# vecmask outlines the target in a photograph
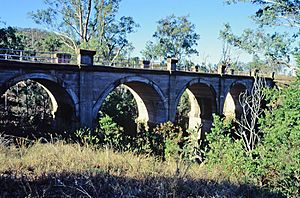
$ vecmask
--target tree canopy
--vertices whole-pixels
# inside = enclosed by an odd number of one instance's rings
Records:
[[[17,29],[12,27],[8,27],[6,28],[1,28],[0,31],[0,48],[18,49],[24,49],[24,47],[23,42],[22,44],[23,37],[17,33]]]
[[[231,25],[226,24],[223,30],[220,31],[220,37],[232,46],[243,50],[252,55],[254,62],[259,62],[264,63],[264,68],[260,68],[268,71],[279,71],[285,66],[292,67],[290,63],[292,56],[299,50],[294,44],[297,38],[290,37],[286,34],[276,32],[274,33],[267,33],[263,28],[253,29],[248,28],[244,30],[242,34],[238,36],[232,33]]]
[[[293,68],[295,67],[291,63],[292,57],[299,53],[297,41],[299,39],[300,27],[300,2],[297,0],[225,0],[226,4],[231,4],[240,2],[256,4],[258,8],[253,17],[254,21],[258,24],[258,28],[254,29],[246,28],[240,36],[234,35],[229,24],[226,24],[224,28],[220,33],[221,38],[232,46],[243,50],[250,54],[252,54],[255,62],[263,62],[267,71],[280,71],[286,66]],[[278,27],[276,26],[289,27],[289,33],[282,33],[274,32],[274,29],[270,30],[266,29],[267,26]],[[291,28],[295,28],[295,31],[291,31]]]
[[[31,13],[31,16],[36,23],[46,25],[47,28],[61,36],[63,42],[72,49],[76,51],[79,47],[84,48],[88,48],[98,50],[102,58],[112,60],[122,52],[129,44],[127,37],[128,34],[134,32],[138,26],[131,17],[126,17],[124,16],[119,19],[116,19],[116,15],[121,0],[73,0],[69,1],[65,0],[45,0],[46,9],[42,9]]]
[[[300,1],[298,0],[225,0],[225,2],[229,4],[241,2],[247,2],[252,3],[258,5],[258,9],[253,17],[258,23],[262,25],[281,26],[286,26],[300,28]]]
[[[155,42],[148,42],[145,49],[141,52],[146,58],[155,59],[161,58],[166,59],[168,56],[177,58],[179,59],[179,63],[183,63],[185,58],[193,54],[198,54],[198,51],[194,47],[198,45],[197,41],[201,38],[195,31],[195,25],[190,22],[188,16],[184,16],[176,17],[175,15],[171,15],[161,19],[157,23],[157,29],[154,34]]]

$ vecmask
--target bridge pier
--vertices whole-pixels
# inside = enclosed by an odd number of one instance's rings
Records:
[[[87,72],[80,72],[79,94],[79,102],[80,100],[79,107],[79,114],[80,126],[83,127],[93,128],[95,117],[94,119],[93,110],[93,76],[91,75]]]

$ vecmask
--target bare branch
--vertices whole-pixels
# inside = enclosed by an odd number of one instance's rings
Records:
[[[91,0],[88,1],[87,13],[85,19],[83,33],[84,38],[87,43],[88,39],[87,41],[88,38],[88,33],[87,35],[89,21],[91,10],[91,4],[92,4]]]
[[[265,95],[262,89],[265,87],[265,83],[264,79],[257,76],[256,76],[254,80],[253,86],[251,92],[248,94],[247,92],[243,93],[239,96],[239,100],[242,108],[242,114],[240,120],[236,120],[237,125],[238,123],[239,128],[235,133],[240,137],[243,139],[245,148],[249,151],[250,151],[254,148],[257,143],[259,139],[259,131],[257,128],[257,124],[259,117],[262,113],[262,101],[264,100],[265,96]]]

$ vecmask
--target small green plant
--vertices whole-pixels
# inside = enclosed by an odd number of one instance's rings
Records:
[[[164,158],[178,157],[179,153],[181,149],[180,147],[180,143],[182,140],[182,131],[181,127],[177,126],[176,126],[171,122],[167,122],[159,125],[155,128],[153,130],[153,135],[156,136],[159,141],[156,142],[156,145],[152,145],[157,149],[158,153],[162,154]]]
[[[99,126],[97,130],[97,132],[103,136],[103,144],[110,147],[118,150],[122,150],[123,149],[125,144],[124,139],[123,128],[122,128],[115,123],[111,117],[105,114],[101,116],[101,117],[99,120]]]
[[[84,128],[76,130],[74,134],[77,140],[80,143],[84,145],[95,145],[100,143],[100,139],[98,135],[94,133],[91,129],[87,128]]]

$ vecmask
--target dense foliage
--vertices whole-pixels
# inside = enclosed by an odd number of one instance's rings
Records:
[[[239,36],[232,33],[230,25],[226,24],[220,35],[223,40],[232,46],[253,55],[253,63],[264,63],[262,68],[262,64],[257,64],[251,65],[268,72],[287,72],[282,69],[289,71],[289,68],[295,69],[292,63],[293,56],[299,52],[299,33],[300,23],[299,18],[300,4],[298,0],[225,0],[226,3],[231,4],[240,2],[249,3],[256,5],[257,10],[252,18],[258,26],[257,28],[246,28],[240,36]],[[250,68],[242,68],[246,70]],[[284,29],[286,32],[282,33]],[[277,28],[281,26],[281,29]]]
[[[161,59],[166,60],[167,57],[176,57],[179,61],[179,66],[183,66],[187,57],[189,57],[194,54],[198,54],[197,50],[194,48],[199,43],[197,43],[200,38],[199,34],[195,33],[195,25],[190,22],[187,16],[176,17],[175,15],[171,15],[158,21],[158,25],[156,30],[153,36],[155,38],[155,42],[148,42],[145,49],[142,51],[143,57],[149,60],[154,60]]]
[[[119,6],[120,0],[82,0],[76,1],[54,0],[45,1],[45,9],[41,9],[31,13],[32,18],[36,23],[45,25],[51,32],[55,32],[62,42],[76,53],[79,48],[87,48],[96,50],[101,59],[105,59],[110,64],[122,55],[124,55],[125,51],[132,49],[131,45],[127,38],[130,33],[134,32],[139,25],[135,23],[132,17],[126,16],[121,16],[118,20],[116,16]]]
[[[135,135],[137,127],[136,120],[136,119],[138,115],[138,111],[136,102],[133,96],[128,89],[125,88],[121,86],[119,86],[110,93],[105,100],[102,105],[100,111],[103,112],[99,114],[100,117],[104,115],[105,114],[112,118],[114,122],[118,123],[124,130],[125,133],[128,134]]]
[[[270,103],[265,111],[264,116],[260,116],[259,123],[259,128],[262,134],[254,149],[249,151],[244,148],[242,139],[237,138],[233,138],[232,133],[235,130],[232,123],[228,123],[216,116],[214,122],[214,127],[208,137],[210,151],[207,154],[207,164],[212,167],[218,166],[223,167],[228,177],[242,177],[247,181],[266,188],[281,192],[289,196],[296,197],[300,192],[300,116],[299,112],[300,106],[300,83],[298,79],[294,84],[283,90],[270,90],[266,92]]]
[[[265,34],[266,30],[261,28],[255,29],[246,28],[240,36],[239,36],[232,33],[231,26],[228,24],[226,24],[223,30],[220,31],[220,38],[222,39],[235,48],[242,50],[253,56],[253,60],[252,64],[247,65],[247,67],[241,69],[246,70],[257,68],[263,72],[268,73],[274,72],[272,71],[278,72],[282,71],[286,67],[292,67],[290,62],[294,54],[297,53],[298,49],[295,45],[297,39],[286,33],[277,33],[279,32],[271,33],[266,33]]]
[[[49,95],[48,94],[39,83],[31,80],[22,81],[11,87],[1,96],[0,109],[0,133],[4,133],[19,136],[40,136],[42,132],[46,129],[50,130],[53,123],[52,106]]]
[[[16,29],[11,27],[6,27],[8,28],[1,28],[0,31],[0,48],[4,48],[15,49],[21,50],[25,48],[24,43],[22,43],[22,41],[23,37],[21,35],[17,34],[17,30]]]

